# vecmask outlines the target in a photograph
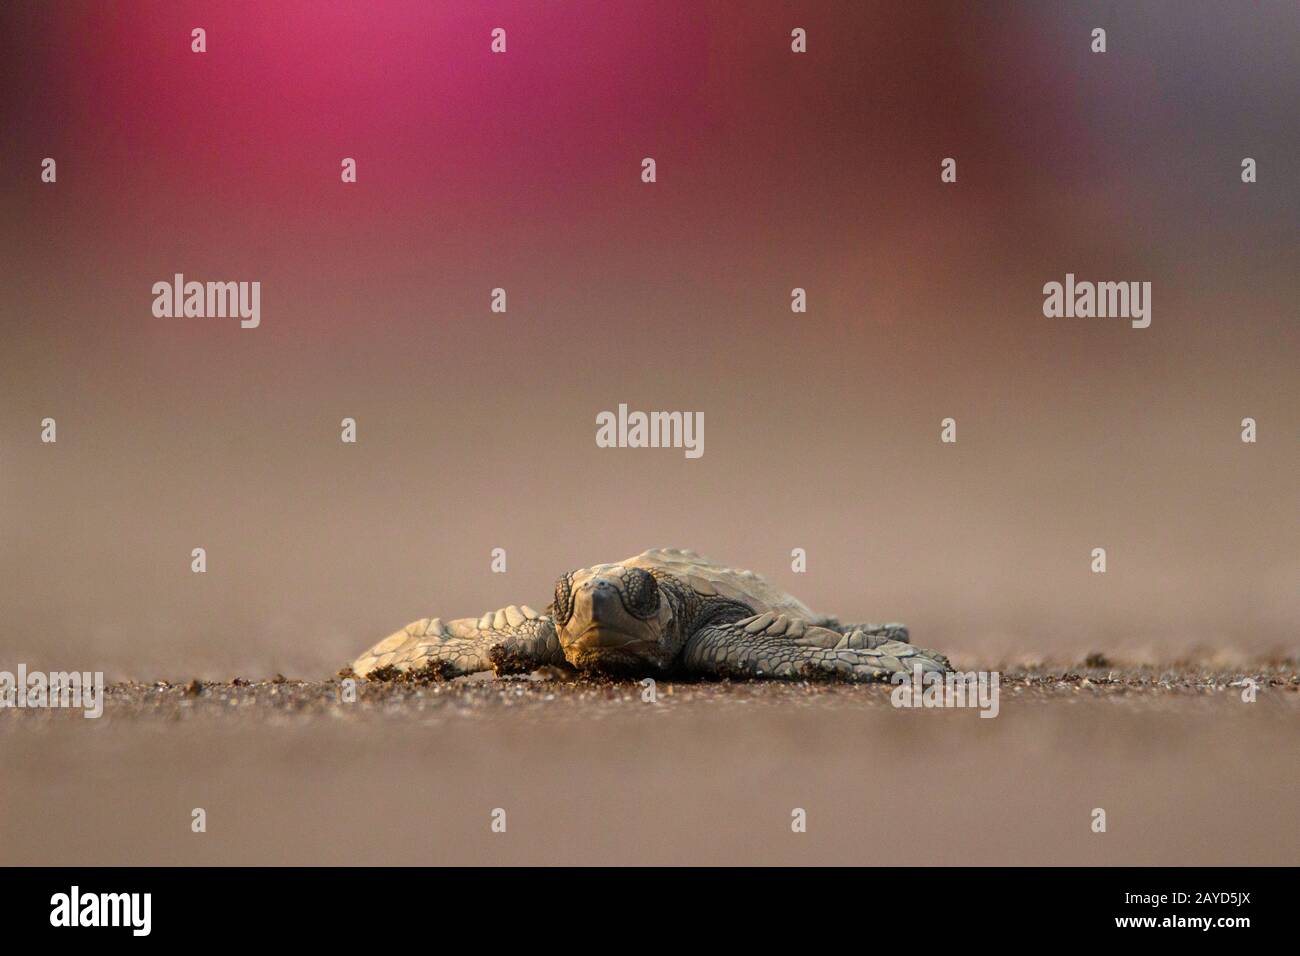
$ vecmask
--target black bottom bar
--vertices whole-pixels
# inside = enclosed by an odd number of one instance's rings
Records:
[[[194,931],[217,930],[233,939],[263,937],[298,943],[360,939],[356,933],[442,933],[455,926],[525,934],[580,932],[653,932],[660,941],[675,927],[714,926],[734,941],[765,936],[781,926],[797,927],[817,938],[886,932],[946,934],[955,927],[1012,934],[1108,931],[1137,940],[1202,938],[1227,943],[1260,929],[1279,931],[1289,925],[1284,908],[1293,895],[1294,870],[1273,868],[813,869],[523,869],[239,868],[171,868],[101,869],[41,868],[3,870],[0,905],[7,941],[43,934],[130,938],[148,926],[147,938],[195,942]]]

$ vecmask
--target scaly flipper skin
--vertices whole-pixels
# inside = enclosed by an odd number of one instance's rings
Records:
[[[905,644],[910,643],[909,633],[906,627],[897,623],[876,624],[872,623],[843,624],[834,619],[817,622],[842,634],[851,635],[860,631],[868,642],[866,646],[872,648],[887,641],[894,641]],[[854,643],[854,647],[860,646]]]
[[[375,645],[352,664],[352,671],[361,676],[389,667],[402,671],[428,670],[446,678],[495,669],[500,673],[526,672],[547,664],[562,664],[564,660],[551,618],[526,607],[512,605],[476,618],[463,618],[444,622],[438,618],[416,621]]]
[[[768,612],[727,624],[708,626],[696,632],[683,647],[682,664],[692,674],[734,678],[758,678],[800,680],[841,680],[859,682],[888,680],[895,673],[912,672],[919,663],[923,671],[946,671],[950,667],[946,657],[885,636],[879,632],[900,629],[898,625],[873,627],[871,631],[856,627],[844,632]]]

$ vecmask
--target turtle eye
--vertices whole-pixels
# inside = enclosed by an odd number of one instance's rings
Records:
[[[629,611],[638,617],[649,618],[659,610],[660,596],[657,584],[652,574],[640,569],[631,569],[625,577],[623,582],[627,598],[626,603]]]
[[[558,627],[563,627],[571,617],[572,609],[571,576],[567,575],[557,580],[552,608],[553,620]]]

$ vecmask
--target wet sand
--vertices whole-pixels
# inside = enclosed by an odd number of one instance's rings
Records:
[[[361,682],[355,702],[342,702],[339,681],[113,684],[101,720],[66,711],[0,710],[0,862],[7,864],[840,864],[1300,864],[1300,760],[1300,667],[1291,662],[1226,670],[1188,665],[1166,668],[1082,666],[1004,672],[997,718],[980,718],[976,709],[895,709],[887,686],[659,682],[656,703],[646,703],[636,683],[565,679],[469,679],[412,686]],[[1255,703],[1242,701],[1242,675],[1260,681]],[[192,809],[206,810],[207,832],[191,832]],[[791,832],[793,809],[806,810],[807,833]],[[1092,810],[1106,809],[1107,833],[1092,832]],[[505,810],[506,832],[491,831],[496,809]]]

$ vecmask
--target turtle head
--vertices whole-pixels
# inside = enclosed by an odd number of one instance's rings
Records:
[[[655,576],[645,570],[616,564],[570,572],[557,582],[554,601],[550,609],[564,656],[577,669],[624,673],[663,669],[673,660],[676,650],[671,641],[673,611]]]

